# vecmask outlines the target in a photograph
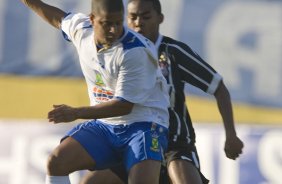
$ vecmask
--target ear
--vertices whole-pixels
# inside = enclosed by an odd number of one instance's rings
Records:
[[[90,15],[90,19],[93,26],[94,23],[95,15],[92,13]]]
[[[164,20],[164,15],[161,13],[159,16],[159,24],[161,24]]]

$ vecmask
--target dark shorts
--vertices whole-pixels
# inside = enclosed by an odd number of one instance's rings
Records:
[[[201,173],[200,168],[200,163],[196,147],[194,145],[190,145],[186,143],[179,143],[177,144],[169,143],[169,145],[167,153],[165,154],[166,162],[167,166],[171,161],[176,160],[184,160],[193,164],[197,169],[199,173],[202,180],[203,184],[208,184],[209,182],[209,180],[205,178],[205,176]],[[168,177],[168,173],[165,174],[165,171],[160,172]],[[160,184],[166,184],[168,184],[164,182],[162,183],[160,182]]]

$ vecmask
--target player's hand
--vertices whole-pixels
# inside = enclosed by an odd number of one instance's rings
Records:
[[[241,153],[242,155],[242,150],[244,146],[243,142],[236,136],[230,136],[226,138],[224,150],[227,157],[231,159],[236,160],[236,158],[238,158]]]
[[[51,110],[48,114],[49,123],[50,122],[58,123],[65,122],[69,122],[73,121],[77,119],[76,114],[76,109],[67,105],[61,104],[63,105],[53,105],[53,110]]]

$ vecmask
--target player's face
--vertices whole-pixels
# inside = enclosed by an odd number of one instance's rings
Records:
[[[159,32],[159,25],[162,23],[163,19],[163,15],[158,13],[154,8],[152,3],[151,2],[141,1],[133,1],[128,4],[127,9],[128,10],[127,21],[128,27],[141,34],[148,38],[152,41],[155,42],[157,39]]]
[[[104,45],[105,44],[110,45],[122,36],[123,30],[123,15],[124,17],[123,11],[119,12],[108,13],[108,12],[101,11],[99,14],[92,14],[91,17],[91,21],[94,28],[95,37],[95,41],[99,43]]]

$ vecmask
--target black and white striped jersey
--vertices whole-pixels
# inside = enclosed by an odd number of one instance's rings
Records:
[[[205,92],[210,94],[214,94],[222,78],[215,70],[187,45],[181,42],[168,37],[159,35],[156,45],[158,49],[159,59],[159,64],[163,74],[166,79],[168,83],[169,87],[170,100],[171,106],[169,110],[170,118],[170,130],[169,141],[170,143],[174,142],[174,144],[195,144],[195,133],[192,124],[190,116],[185,103],[185,93],[184,91],[185,83],[188,83],[200,89]]]

